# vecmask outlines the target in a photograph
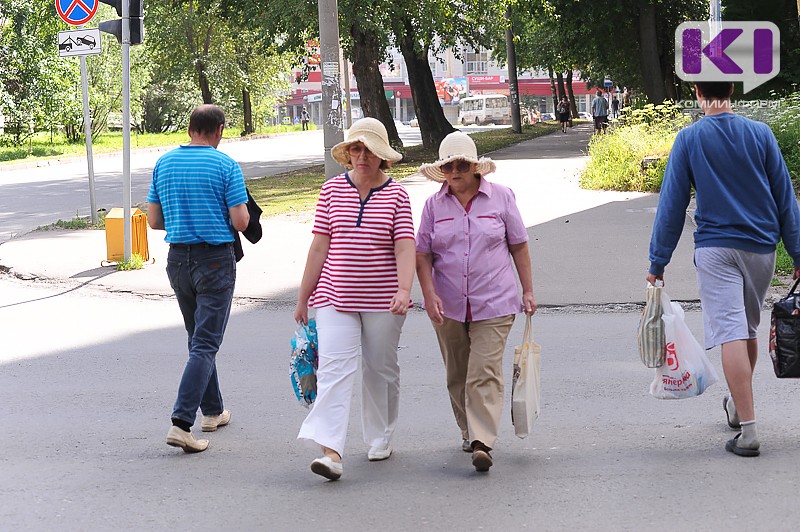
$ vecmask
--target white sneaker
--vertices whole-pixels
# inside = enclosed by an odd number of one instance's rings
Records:
[[[385,447],[383,446],[380,447],[376,446],[371,447],[368,452],[368,459],[371,461],[380,461],[388,459],[391,455],[393,451],[392,447],[388,443]]]
[[[339,462],[334,462],[329,456],[323,456],[325,457],[315,459],[310,465],[311,471],[330,480],[337,480],[343,475],[343,465]]]

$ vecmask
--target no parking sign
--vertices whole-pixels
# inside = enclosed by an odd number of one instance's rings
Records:
[[[99,0],[55,0],[55,4],[58,15],[66,23],[72,25],[83,25],[93,18],[98,8]]]

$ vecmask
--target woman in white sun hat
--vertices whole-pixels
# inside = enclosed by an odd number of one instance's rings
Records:
[[[414,230],[409,197],[405,188],[384,173],[402,155],[391,148],[385,126],[374,118],[362,118],[349,129],[347,140],[332,147],[332,157],[349,170],[323,183],[316,210],[313,238],[299,291],[294,317],[297,322],[308,323],[308,306],[315,307],[319,346],[319,364],[317,372],[317,397],[299,432],[298,439],[310,440],[322,446],[323,456],[311,462],[311,471],[333,481],[342,475],[341,459],[345,445],[353,385],[360,355],[362,360],[362,421],[364,442],[370,446],[368,457],[371,461],[388,459],[392,452],[391,441],[398,415],[399,399],[399,368],[396,351],[409,303],[415,263]]]
[[[527,233],[511,189],[488,181],[485,176],[495,170],[495,163],[486,157],[478,158],[475,144],[469,136],[459,131],[446,136],[439,147],[439,161],[421,166],[420,172],[431,180],[443,183],[442,188],[426,201],[417,238],[417,274],[423,292],[425,307],[435,329],[446,369],[447,385],[454,414],[462,435],[462,450],[472,453],[472,463],[477,471],[488,471],[492,464],[491,450],[495,446],[503,404],[503,385],[502,357],[516,313],[523,311],[530,315],[536,311]],[[521,297],[516,283],[514,266],[522,287]]]

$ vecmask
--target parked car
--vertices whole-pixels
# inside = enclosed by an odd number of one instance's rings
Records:
[[[580,112],[579,114],[579,118],[581,119],[588,120],[592,120],[593,118],[591,114],[587,112]]]
[[[548,121],[552,121],[556,120],[555,114],[551,113],[541,113],[540,118],[541,122]]]
[[[418,120],[415,118],[414,118],[410,120],[408,124],[411,127],[419,127]]]

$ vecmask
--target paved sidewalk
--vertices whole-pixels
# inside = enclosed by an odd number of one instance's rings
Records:
[[[512,188],[529,231],[537,301],[543,305],[626,303],[643,302],[649,238],[657,200],[657,195],[583,190],[578,185],[578,175],[586,160],[585,152],[591,132],[590,126],[583,124],[570,130],[523,142],[490,154],[497,163],[497,172],[488,178]],[[59,279],[77,283],[87,282],[112,290],[157,294],[172,294],[165,272],[168,247],[163,241],[164,232],[148,230],[149,254],[155,262],[138,271],[117,272],[114,268],[100,266],[106,257],[105,231],[64,231],[30,232],[0,245],[0,266],[23,278]],[[280,216],[262,219],[264,238],[256,245],[244,243],[245,257],[239,264],[236,297],[293,301],[301,277],[311,236],[312,217],[310,213],[303,216]],[[691,258],[692,227],[688,226],[668,272],[669,292],[674,299],[693,300],[697,298]],[[420,176],[413,176],[403,181],[411,197],[415,220],[418,224],[424,202],[440,186]],[[412,296],[418,302],[422,298],[416,286]],[[133,204],[145,199],[133,198]]]

